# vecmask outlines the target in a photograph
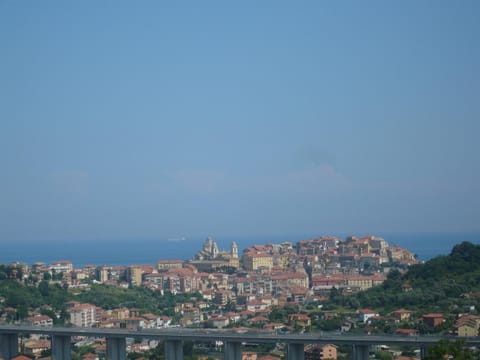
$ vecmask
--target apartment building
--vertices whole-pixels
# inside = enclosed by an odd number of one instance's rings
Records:
[[[245,270],[250,271],[256,271],[262,268],[270,270],[273,268],[273,256],[269,254],[263,253],[248,252],[243,255],[243,265]]]
[[[70,321],[74,326],[83,327],[90,327],[94,325],[96,321],[96,307],[91,304],[86,303],[84,304],[79,304],[68,309],[70,316]]]

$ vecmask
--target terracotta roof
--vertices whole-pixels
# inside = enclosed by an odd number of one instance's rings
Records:
[[[376,311],[369,309],[362,309],[358,311],[360,312],[358,313],[365,314],[376,314]]]
[[[392,312],[393,314],[398,313],[410,313],[410,314],[414,312],[407,309],[402,308],[400,309],[396,310]]]
[[[44,320],[48,321],[53,319],[46,315],[37,315],[35,316],[26,318],[27,321],[40,321]]]
[[[423,315],[423,318],[443,318],[444,316],[443,314],[435,313],[431,313]]]
[[[258,316],[254,317],[248,320],[248,322],[268,322],[269,320],[268,318],[261,316]]]
[[[244,256],[249,257],[253,257],[251,258],[258,257],[256,258],[265,257],[271,257],[273,256],[268,254],[262,253],[248,252],[244,254]]]

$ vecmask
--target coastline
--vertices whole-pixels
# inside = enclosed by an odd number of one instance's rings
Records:
[[[42,262],[49,263],[53,261],[66,260],[72,261],[75,266],[80,267],[86,264],[107,265],[155,264],[160,259],[172,259],[189,260],[200,249],[206,237],[190,237],[182,238],[182,241],[172,241],[168,238],[164,239],[133,239],[129,240],[69,241],[64,242],[52,241],[40,241],[1,243],[0,263],[4,264],[18,261],[30,265],[36,262]],[[448,255],[453,246],[464,241],[475,243],[480,243],[480,232],[478,233],[436,234],[372,234],[386,239],[390,246],[395,245],[409,250],[418,255],[419,259],[425,261],[440,255]],[[285,241],[296,242],[310,237],[302,236],[296,237],[295,236],[246,236],[242,237],[226,236],[213,237],[221,249],[229,249],[231,242],[236,240],[240,255],[246,247],[256,244],[279,243]],[[345,236],[339,236],[342,240]]]

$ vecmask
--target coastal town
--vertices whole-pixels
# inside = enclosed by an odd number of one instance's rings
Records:
[[[0,291],[0,323],[12,323],[48,327],[58,324],[79,327],[124,328],[137,330],[176,327],[212,329],[228,329],[232,331],[256,331],[276,333],[319,331],[349,332],[353,331],[374,332],[376,323],[388,324],[397,335],[416,336],[424,326],[432,329],[445,323],[446,314],[432,313],[420,313],[404,308],[398,308],[383,316],[376,309],[360,308],[353,312],[342,313],[326,306],[337,293],[347,297],[384,283],[391,271],[402,272],[419,262],[411,251],[397,246],[392,246],[383,238],[373,236],[339,238],[330,236],[277,244],[252,245],[240,252],[234,241],[228,251],[221,250],[210,236],[191,260],[163,259],[154,264],[129,265],[125,266],[87,265],[76,269],[71,261],[56,261],[49,264],[38,262],[30,265],[18,263],[9,264],[9,277],[44,292],[52,286],[79,297],[98,287],[114,289],[138,289],[162,296],[183,296],[183,301],[175,300],[169,312],[164,309],[149,310],[135,302],[127,300],[103,306],[99,303],[70,300],[59,306],[48,305],[19,309],[7,304],[7,296]],[[50,341],[39,336],[21,339],[21,352],[36,358],[48,359]],[[480,317],[467,314],[455,320],[451,332],[459,336],[478,336]],[[340,359],[341,350],[333,344],[305,347],[306,359]],[[78,339],[78,346],[87,346],[90,351],[82,355],[82,359],[100,359],[105,355],[106,345],[102,339]],[[244,350],[244,358],[250,360],[269,360],[282,358],[282,349],[275,346],[258,353],[254,350]],[[145,353],[159,347],[158,341],[129,341],[127,348],[128,354]],[[390,350],[394,359],[413,359],[415,354],[410,357],[402,356],[400,351]],[[406,327],[400,325],[413,322],[421,325]],[[410,291],[409,284],[403,284],[403,291]],[[214,349],[222,344],[212,344]]]

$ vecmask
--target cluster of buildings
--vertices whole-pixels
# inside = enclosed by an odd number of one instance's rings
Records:
[[[145,286],[155,290],[185,293],[200,291],[208,294],[210,290],[231,290],[235,296],[254,295],[271,295],[280,300],[302,302],[311,295],[327,291],[334,287],[354,291],[364,290],[383,282],[392,264],[405,267],[418,261],[410,251],[397,247],[390,247],[384,239],[370,236],[361,238],[350,237],[345,241],[335,237],[325,237],[300,241],[296,244],[287,242],[280,244],[254,245],[244,250],[240,257],[237,245],[233,241],[230,251],[219,251],[217,244],[209,236],[200,250],[190,261],[172,260],[160,260],[155,267],[147,265],[133,265],[125,268],[102,266],[95,268],[95,281],[120,286]],[[119,279],[124,279],[123,285]]]
[[[30,269],[25,265],[22,269],[25,278],[57,282],[72,288],[88,288],[92,282],[119,287],[146,287],[154,291],[165,292],[199,294],[194,300],[177,304],[174,309],[176,326],[194,326],[212,328],[235,327],[239,330],[252,327],[264,332],[290,332],[310,328],[313,317],[306,313],[290,313],[284,322],[271,322],[269,316],[273,309],[281,308],[288,304],[303,305],[310,303],[318,304],[335,288],[347,292],[361,291],[382,283],[392,267],[402,268],[418,262],[409,250],[389,245],[384,239],[373,236],[340,238],[327,236],[291,243],[256,245],[246,248],[240,255],[236,242],[232,243],[229,251],[220,251],[217,244],[209,237],[191,260],[160,260],[154,265],[106,266],[87,265],[77,270],[70,261],[58,261],[51,264],[35,263]],[[114,328],[159,328],[172,326],[172,317],[158,314],[146,313],[133,307],[120,306],[112,309],[103,309],[91,304],[71,302],[66,304],[70,324],[74,326]],[[478,336],[480,317],[468,315],[458,320],[458,334],[464,336]],[[325,359],[336,359],[336,346],[329,345],[325,347],[312,346],[306,350],[306,358]],[[374,310],[364,309],[356,314],[358,322],[369,325],[380,318]],[[37,313],[24,320],[29,324],[36,326],[52,326],[52,318]],[[407,310],[400,309],[388,318],[393,322],[408,320],[413,314]],[[445,319],[428,313],[422,321],[433,321],[434,326]],[[256,354],[246,354],[246,359],[256,359]],[[348,331],[350,324],[344,323],[341,330]],[[403,335],[414,335],[408,328]],[[133,352],[140,345],[132,345]],[[327,311],[322,316],[332,316]]]

